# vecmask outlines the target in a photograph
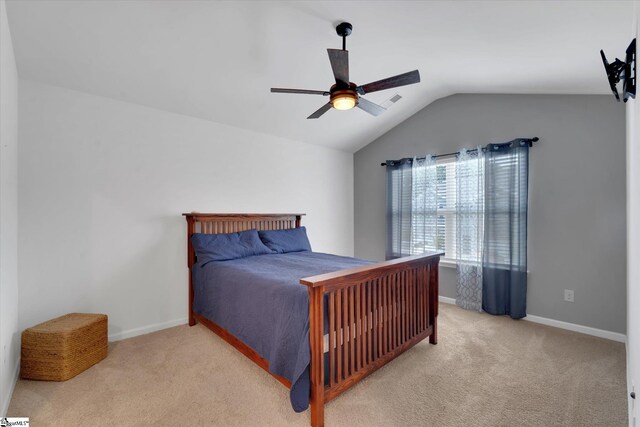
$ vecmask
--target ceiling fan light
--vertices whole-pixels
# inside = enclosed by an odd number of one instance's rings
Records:
[[[332,105],[335,109],[340,110],[347,110],[356,107],[356,98],[350,94],[341,95],[337,96],[331,100]]]

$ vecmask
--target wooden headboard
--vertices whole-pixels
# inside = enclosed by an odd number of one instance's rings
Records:
[[[275,230],[295,228],[300,227],[302,214],[298,213],[276,214],[244,214],[222,213],[184,213],[187,223],[187,247],[189,274],[189,324],[194,326],[195,322],[192,309],[193,299],[192,268],[195,262],[195,253],[191,243],[191,235],[195,233],[216,234],[220,234],[238,232],[252,229],[263,230]]]
[[[207,213],[183,213],[187,220],[189,236],[194,233],[218,234],[244,231],[249,229],[266,230],[273,230],[295,228],[300,226],[301,218],[304,214],[229,214]]]
[[[195,262],[195,253],[191,244],[191,235],[195,233],[216,234],[233,233],[252,229],[263,230],[275,230],[295,228],[300,227],[302,214],[291,213],[285,214],[242,214],[220,213],[194,213],[184,213],[187,223],[188,266],[191,268]]]

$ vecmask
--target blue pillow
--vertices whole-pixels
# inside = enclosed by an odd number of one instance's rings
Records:
[[[236,233],[220,234],[208,234],[196,233],[192,235],[191,241],[197,257],[198,262],[202,265],[212,261],[220,261],[229,260],[256,255],[270,254],[274,252],[264,245],[260,239],[256,229]]]
[[[307,251],[311,251],[311,247],[307,236],[305,227],[296,228],[281,230],[262,230],[258,231],[259,236],[262,241],[268,248],[277,253],[281,253]]]

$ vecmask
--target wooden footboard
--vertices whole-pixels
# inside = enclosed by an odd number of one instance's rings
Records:
[[[324,403],[334,398],[423,339],[429,337],[432,344],[437,344],[438,287],[438,275],[439,253],[430,253],[301,279],[300,283],[308,287],[310,306],[311,390],[311,426],[324,426]],[[327,301],[328,331],[328,364],[323,363],[325,350],[324,333],[325,300]],[[328,381],[325,385],[325,368],[328,374]]]

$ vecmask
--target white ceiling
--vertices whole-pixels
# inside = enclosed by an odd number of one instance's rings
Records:
[[[6,1],[19,73],[21,77],[300,141],[351,151],[357,150],[435,100],[454,93],[537,93],[605,94],[609,92],[598,50],[604,48],[609,57],[622,56],[631,38],[633,1],[535,2],[415,2],[348,1],[334,2],[93,1]],[[270,94],[270,86],[328,90],[333,80],[326,49],[342,47],[333,27],[344,19],[352,23],[355,31],[346,41],[350,56],[351,80],[360,84],[419,68],[422,83],[367,95],[368,99],[381,103],[398,92],[403,98],[380,117],[373,117],[358,109],[346,111],[332,110],[316,121],[305,118],[327,101],[323,96]]]

